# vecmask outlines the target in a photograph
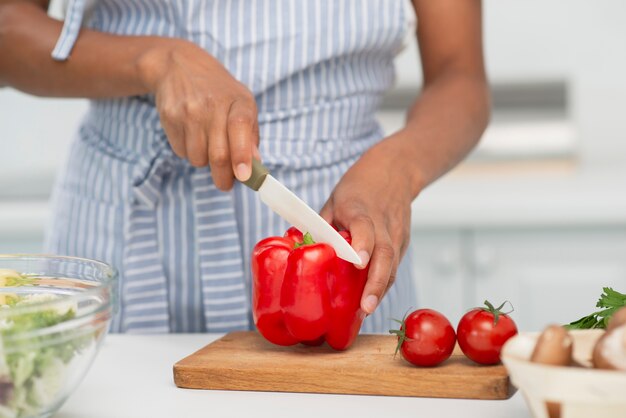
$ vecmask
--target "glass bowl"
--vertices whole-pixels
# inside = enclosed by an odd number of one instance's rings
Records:
[[[90,366],[108,329],[115,300],[116,281],[117,275],[113,268],[104,263],[92,260],[70,257],[38,255],[0,255],[0,418],[49,417],[57,411],[82,379]]]

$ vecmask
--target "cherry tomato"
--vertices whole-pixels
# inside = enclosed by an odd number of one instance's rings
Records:
[[[472,360],[480,364],[496,364],[500,362],[500,354],[502,347],[507,340],[517,334],[517,328],[515,323],[507,314],[501,311],[504,303],[497,308],[487,301],[485,301],[486,308],[475,308],[465,314],[461,319],[457,328],[457,334],[459,345],[465,355]]]
[[[409,314],[403,321],[397,321],[401,323],[400,330],[390,330],[390,333],[398,335],[398,345],[395,352],[401,351],[403,357],[411,363],[417,366],[424,366],[428,367],[437,365],[449,358],[454,348],[456,341],[454,329],[448,319],[440,313],[431,309],[419,309]]]

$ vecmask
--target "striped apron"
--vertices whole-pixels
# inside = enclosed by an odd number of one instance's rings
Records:
[[[111,331],[141,333],[174,332],[222,332],[252,328],[250,254],[255,243],[266,236],[281,234],[289,225],[265,207],[251,190],[237,183],[231,192],[220,192],[213,184],[209,168],[195,168],[173,154],[159,121],[152,94],[115,99],[92,100],[74,141],[63,173],[59,176],[53,196],[54,213],[45,244],[49,252],[100,259],[113,265],[120,271],[119,306]],[[374,117],[382,96],[394,80],[393,59],[414,27],[415,17],[408,1],[388,0],[303,1],[289,0],[96,0],[85,7],[86,0],[69,0],[62,34],[51,56],[57,60],[67,60],[82,25],[100,31],[124,35],[153,35],[186,39],[198,45],[222,62],[231,74],[252,90],[259,108],[260,154],[273,175],[318,211],[344,173],[364,152],[384,136]],[[399,266],[397,281],[376,312],[364,321],[363,332],[386,332],[390,317],[400,317],[417,300],[407,258]]]

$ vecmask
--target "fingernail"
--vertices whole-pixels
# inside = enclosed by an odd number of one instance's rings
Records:
[[[361,260],[361,264],[356,266],[357,268],[364,269],[367,265],[369,261],[370,257],[368,252],[363,250],[359,251],[358,250],[357,254]]]
[[[377,306],[378,302],[378,298],[374,295],[368,295],[364,301],[364,309],[366,313],[370,314],[374,312]]]
[[[251,169],[248,165],[244,163],[241,163],[236,166],[236,172],[235,172],[237,179],[241,181],[245,181],[249,179],[251,175]]]

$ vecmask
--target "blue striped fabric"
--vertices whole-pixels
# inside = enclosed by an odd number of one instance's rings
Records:
[[[152,95],[93,101],[73,144],[68,163],[55,188],[53,222],[47,238],[48,251],[106,260],[120,269],[120,309],[111,327],[114,332],[220,332],[253,328],[250,309],[251,286],[250,255],[254,243],[267,236],[281,234],[289,226],[264,206],[253,192],[238,183],[228,194],[215,189],[209,168],[196,169],[173,154],[162,129]],[[320,209],[345,171],[370,147],[384,137],[374,117],[382,95],[394,81],[393,59],[414,22],[409,2],[393,0],[298,1],[292,0],[175,1],[157,0],[98,0],[85,24],[97,30],[124,35],[156,35],[189,39],[220,60],[231,73],[254,93],[259,109],[260,153],[274,175],[315,209]],[[399,267],[397,281],[375,314],[365,320],[363,332],[384,332],[389,326],[388,318],[401,316],[416,301],[408,258]],[[82,0],[71,1],[63,33],[55,49],[56,59],[68,58],[82,14]]]
[[[82,21],[85,4],[85,0],[70,0],[67,9],[67,18],[66,18],[63,26],[61,35],[51,54],[53,59],[60,61],[67,59],[78,36]]]

